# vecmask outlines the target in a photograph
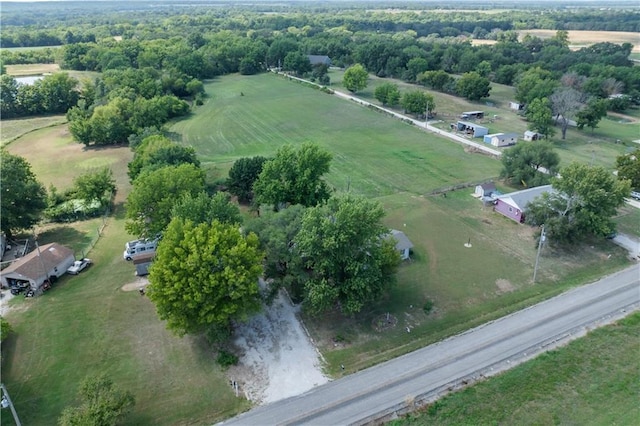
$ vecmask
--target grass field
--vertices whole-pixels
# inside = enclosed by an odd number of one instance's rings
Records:
[[[43,116],[27,118],[4,120],[1,121],[0,130],[0,144],[3,145],[14,140],[19,137],[33,131],[44,128],[61,124],[67,121],[65,115],[53,115],[51,116]]]
[[[298,145],[306,141],[314,142],[328,149],[334,155],[328,180],[337,190],[345,190],[349,181],[352,191],[370,196],[388,195],[400,191],[422,194],[434,189],[464,182],[474,182],[498,175],[499,163],[487,157],[468,153],[460,146],[396,120],[389,119],[375,112],[270,74],[249,77],[229,76],[205,85],[209,96],[204,106],[196,110],[192,116],[173,125],[171,130],[181,135],[184,143],[193,146],[204,161],[223,166],[242,156],[272,155],[279,146],[288,143]]]
[[[121,286],[134,281],[133,266],[121,258],[124,242],[131,238],[124,230],[124,212],[122,203],[129,189],[126,165],[133,155],[127,147],[85,150],[82,146],[71,141],[64,125],[34,132],[12,143],[8,148],[12,153],[22,155],[32,163],[34,172],[46,184],[53,183],[60,188],[66,187],[75,175],[90,167],[108,165],[112,168],[118,187],[115,214],[106,221],[102,236],[89,254],[95,264],[80,275],[63,277],[52,290],[35,299],[15,298],[9,302],[12,308],[7,317],[16,332],[2,346],[2,379],[9,390],[23,424],[54,424],[64,407],[75,404],[77,384],[88,374],[106,372],[118,386],[132,392],[136,399],[136,406],[128,424],[140,425],[211,424],[247,407],[247,402],[234,396],[224,374],[215,361],[214,355],[204,342],[193,338],[178,338],[170,334],[158,319],[152,304],[134,292],[123,292]],[[78,255],[87,249],[95,238],[103,219],[37,228],[40,243],[56,241],[72,247]],[[8,415],[3,415],[2,424],[12,424]]]
[[[60,68],[58,64],[19,64],[17,65],[6,65],[6,70],[8,75],[17,76],[39,75],[46,73],[54,73],[60,71]]]
[[[435,97],[437,115],[435,119],[441,121],[433,125],[444,131],[449,131],[449,124],[457,121],[462,112],[472,110],[481,110],[485,112],[485,118],[477,122],[489,128],[489,133],[514,132],[522,135],[527,128],[527,122],[514,111],[509,109],[509,102],[514,99],[514,87],[492,83],[490,97],[480,102],[471,102],[459,97],[426,89],[421,86],[409,84],[398,80],[369,77],[368,87],[355,95],[372,103],[380,104],[374,97],[375,87],[390,81],[399,86],[401,93],[417,89],[427,91]],[[568,128],[566,140],[562,140],[559,126],[555,136],[551,139],[561,159],[561,165],[567,165],[574,161],[598,165],[613,170],[616,157],[635,148],[633,141],[640,137],[640,122],[611,115],[601,121],[593,133],[590,129],[579,130],[575,128]],[[333,88],[344,90],[342,86],[343,70],[332,70],[330,76]],[[397,111],[403,112],[398,106]]]
[[[562,348],[549,352],[500,375],[443,398],[421,412],[390,423],[393,426],[418,425],[496,425],[566,424],[585,425],[635,425],[640,415],[638,400],[640,392],[638,353],[640,349],[640,313],[635,313],[613,325],[594,331]]]
[[[617,226],[617,230],[622,233],[635,236],[640,237],[640,209],[626,205],[618,210],[618,215],[615,219]]]

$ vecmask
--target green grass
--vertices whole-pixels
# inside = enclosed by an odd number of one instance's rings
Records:
[[[35,299],[14,298],[9,303],[12,308],[6,317],[16,332],[2,345],[2,380],[7,387],[23,424],[54,424],[64,408],[76,404],[77,386],[86,375],[105,371],[116,385],[133,393],[136,400],[135,408],[127,424],[171,425],[180,424],[212,424],[247,408],[248,402],[234,396],[224,373],[215,361],[215,354],[204,341],[190,337],[178,338],[167,331],[149,300],[138,295],[136,284],[127,292],[122,290],[124,285],[135,281],[133,266],[121,258],[124,242],[131,238],[124,229],[124,200],[129,188],[126,166],[132,155],[130,149],[120,147],[86,150],[68,139],[65,125],[37,131],[17,140],[9,146],[10,152],[26,156],[38,178],[63,187],[88,165],[108,164],[113,168],[118,188],[114,215],[106,220],[101,237],[93,250],[86,254],[87,249],[96,238],[102,218],[68,224],[38,227],[40,243],[56,241],[73,248],[78,256],[83,252],[93,259],[94,265],[80,275],[62,277],[49,292]],[[2,423],[11,424],[6,412]]]
[[[279,146],[288,143],[298,145],[306,141],[317,143],[332,152],[333,156],[328,182],[338,190],[345,190],[349,181],[352,191],[370,196],[388,195],[401,191],[423,194],[435,189],[463,182],[474,182],[499,174],[499,162],[480,155],[466,153],[463,147],[376,112],[270,74],[250,77],[228,76],[205,85],[209,97],[204,106],[196,110],[192,116],[173,125],[171,130],[182,135],[183,142],[194,147],[203,160],[223,167],[244,156],[272,155]]]
[[[509,371],[439,400],[421,412],[390,423],[395,426],[408,425],[428,425],[561,424],[598,425],[611,424],[636,424],[640,414],[638,399],[640,392],[638,353],[640,349],[640,314],[636,313],[613,325],[593,331],[585,337],[571,343],[567,346],[544,354]]]
[[[4,145],[11,142],[19,137],[36,130],[61,124],[66,122],[66,117],[63,115],[52,115],[18,119],[2,120],[0,128],[0,145]]]
[[[625,234],[640,237],[640,209],[626,205],[618,210],[618,215],[615,219],[617,226],[617,231]]]

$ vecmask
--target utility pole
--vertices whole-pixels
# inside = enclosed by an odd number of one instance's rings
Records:
[[[542,245],[544,242],[546,238],[545,234],[544,223],[542,226],[541,233],[539,241],[534,269],[533,279],[533,283],[535,283],[536,279],[537,269],[538,267],[540,254]]]
[[[4,384],[0,383],[0,387],[2,390],[2,408],[5,408],[5,401],[7,402],[6,403],[10,409],[14,419],[14,421],[17,426],[21,426],[21,423],[19,419],[16,411],[12,401]]]

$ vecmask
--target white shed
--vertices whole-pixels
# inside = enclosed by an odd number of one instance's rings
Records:
[[[492,145],[498,147],[508,146],[516,144],[518,139],[518,134],[514,133],[495,133],[497,134],[484,135],[483,140],[484,142]]]
[[[542,137],[539,133],[531,131],[525,131],[524,134],[524,140],[527,141],[535,141],[541,139]]]
[[[413,245],[406,235],[401,231],[392,229],[390,232],[389,237],[392,237],[396,242],[395,248],[398,250],[401,256],[402,260],[406,260],[409,259],[410,251],[413,247]]]

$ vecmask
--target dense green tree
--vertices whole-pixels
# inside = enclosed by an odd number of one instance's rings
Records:
[[[76,89],[78,85],[78,81],[74,78],[70,77],[67,73],[56,73],[45,77],[37,82],[36,85],[40,91],[44,110],[48,113],[66,113],[69,109],[77,104],[79,97],[79,93]]]
[[[255,233],[243,236],[237,226],[218,222],[195,224],[189,220],[174,217],[165,231],[156,253],[156,259],[150,269],[148,292],[149,298],[155,305],[160,319],[167,321],[167,328],[180,336],[205,331],[212,327],[227,327],[232,320],[242,320],[260,309],[260,295],[258,280],[262,271],[261,262],[263,254],[258,248],[259,242]]]
[[[0,75],[0,115],[4,118],[10,118],[18,115],[19,109],[17,101],[18,97],[18,85],[16,81],[12,76],[6,74]]]
[[[543,195],[529,204],[525,212],[527,223],[538,226],[544,224],[547,237],[555,243],[566,243],[582,239],[589,235],[596,235],[605,236],[615,231],[615,223],[612,219],[617,213],[617,208],[624,204],[624,200],[630,190],[630,182],[626,180],[620,180],[603,167],[594,167],[583,164],[574,163],[560,170],[561,177],[551,178],[554,191]]]
[[[12,328],[10,324],[6,319],[1,316],[0,317],[0,343],[4,341],[10,334],[12,332]]]
[[[257,203],[272,205],[277,209],[285,204],[300,204],[306,206],[313,206],[329,198],[330,194],[329,188],[322,176],[328,173],[332,156],[328,151],[321,149],[317,144],[305,143],[296,151],[292,145],[285,145],[279,148],[274,158],[265,162],[258,178],[253,187]]]
[[[44,186],[38,181],[31,169],[31,165],[23,158],[11,154],[4,149],[0,149],[0,186],[2,193],[0,200],[0,229],[4,232],[8,239],[12,238],[14,231],[29,229],[39,221],[42,213],[46,206],[47,195]]]
[[[304,284],[307,279],[306,271],[302,266],[299,254],[294,248],[294,239],[300,230],[305,207],[297,204],[277,212],[269,211],[262,212],[259,217],[253,219],[244,226],[246,232],[253,232],[258,235],[262,249],[265,254],[263,263],[264,267],[264,277],[270,281],[272,292],[284,286],[295,301],[302,300],[304,293]]]
[[[546,138],[552,137],[555,132],[553,116],[552,115],[552,109],[550,101],[546,98],[535,98],[527,105],[525,114],[529,124],[528,128],[542,135]]]
[[[229,192],[238,197],[239,201],[244,203],[249,202],[253,199],[253,186],[261,172],[264,164],[267,160],[265,157],[259,156],[253,157],[246,157],[236,160],[229,171],[229,177],[226,182]]]
[[[466,72],[456,81],[456,93],[470,100],[475,101],[490,96],[491,87],[490,82],[487,78],[481,76],[476,72]]]
[[[545,141],[537,141],[535,142],[520,142],[513,147],[504,151],[501,160],[503,167],[500,176],[513,184],[528,187],[533,187],[543,185],[548,183],[552,175],[556,173],[560,160],[558,155],[554,150],[553,145]],[[547,171],[542,172],[541,168]]]
[[[293,71],[296,75],[301,76],[311,71],[312,67],[310,62],[308,56],[300,52],[289,52],[285,57],[283,65],[283,69],[287,71]]]
[[[193,147],[187,147],[179,145],[163,136],[151,136],[143,141],[135,150],[134,157],[132,161],[128,164],[128,174],[132,183],[142,172],[155,170],[165,166],[174,166],[182,164],[192,164],[199,167],[200,163]]]
[[[58,421],[59,426],[78,426],[82,425],[103,426],[115,426],[122,423],[127,414],[131,411],[136,401],[130,392],[119,390],[105,373],[86,377],[81,383],[78,394],[82,403],[77,407],[70,407],[65,409]]]
[[[75,178],[73,186],[76,197],[84,200],[87,205],[96,200],[101,201],[105,200],[109,201],[111,196],[116,190],[115,180],[111,169],[107,167],[104,167],[98,170],[85,173]]]
[[[426,115],[428,110],[431,112],[435,110],[435,101],[432,95],[421,90],[416,90],[404,93],[400,102],[404,110],[408,113],[418,115]]]
[[[400,99],[400,92],[397,84],[391,83],[384,83],[376,88],[374,92],[374,97],[385,106],[390,105],[392,106],[397,104]]]
[[[321,63],[313,66],[311,77],[311,81],[318,81],[318,83],[325,85],[330,85],[330,78],[328,74],[328,70],[329,68],[327,64]]]
[[[172,218],[178,217],[184,220],[189,220],[197,225],[203,223],[209,224],[216,220],[224,224],[238,224],[242,223],[242,218],[238,206],[230,201],[229,195],[223,192],[218,192],[213,197],[203,192],[195,195],[188,193],[184,194],[173,207],[171,214]]]
[[[344,74],[343,79],[343,86],[348,90],[353,93],[360,91],[367,87],[368,74],[365,68],[360,64],[355,64],[347,69]]]
[[[394,282],[394,275],[401,258],[395,248],[395,242],[385,237],[390,231],[381,223],[385,212],[378,203],[362,197],[347,194],[329,199],[327,203],[308,209],[304,215],[301,228],[294,241],[295,247],[309,273],[309,277],[305,285],[305,305],[313,312],[318,313],[332,308],[338,305],[342,312],[350,314],[359,313],[366,304],[376,301]]]
[[[419,83],[426,85],[437,91],[446,91],[447,87],[454,83],[454,78],[444,71],[440,70],[435,71],[426,71],[420,75],[419,75],[417,79]]]
[[[608,101],[605,99],[593,99],[588,102],[586,106],[576,114],[577,128],[582,129],[586,126],[591,128],[593,134],[601,119],[607,115],[607,111]]]
[[[538,67],[529,69],[516,78],[516,89],[515,98],[522,104],[528,105],[533,99],[540,98],[549,98],[558,85],[558,81],[554,79],[551,72]]]
[[[131,234],[139,236],[149,236],[162,232],[170,221],[172,208],[179,199],[185,194],[190,194],[194,196],[204,191],[204,171],[192,164],[183,164],[176,166],[168,166],[141,174],[135,181],[132,190],[127,198],[126,211],[127,220],[125,227]]]
[[[621,155],[616,158],[616,168],[618,172],[618,179],[629,180],[633,189],[640,190],[640,149],[637,149],[631,153]]]

